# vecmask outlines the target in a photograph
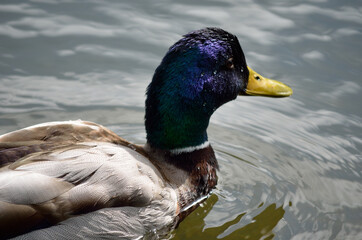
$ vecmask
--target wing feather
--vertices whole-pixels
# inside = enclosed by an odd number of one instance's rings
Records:
[[[76,143],[83,142],[107,142],[130,147],[144,155],[146,155],[142,147],[130,143],[108,129],[95,123],[78,120],[76,121],[52,122],[40,124],[8,133],[0,136],[0,167],[16,161],[29,154],[42,151],[52,151],[60,146],[69,146]]]
[[[35,172],[19,171],[7,171],[0,174],[0,201],[6,202],[14,204],[27,204],[25,205],[39,204],[50,200],[70,190],[74,185],[68,182],[41,174]]]
[[[80,213],[85,213],[107,207],[134,206],[140,207],[145,206],[158,197],[164,187],[161,174],[144,155],[146,155],[141,147],[131,144],[104,127],[93,123],[80,121],[68,121],[42,124],[23,129],[0,136],[0,185],[0,233],[10,226],[21,232],[43,222],[59,222]],[[25,223],[23,227],[16,225],[20,222]]]

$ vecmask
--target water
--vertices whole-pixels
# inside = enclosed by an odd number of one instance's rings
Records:
[[[362,123],[361,95],[362,55],[362,6],[360,1],[295,0],[261,1],[161,1],[87,1],[57,0],[3,1],[0,5],[0,134],[41,122],[57,120],[83,119],[103,124],[129,140],[138,143],[145,143],[145,136],[143,122],[145,89],[151,79],[153,72],[170,45],[187,32],[207,26],[221,27],[237,35],[244,50],[249,65],[262,75],[282,81],[294,88],[294,96],[286,99],[274,99],[255,97],[241,97],[219,109],[212,117],[209,129],[209,137],[220,162],[219,183],[212,196],[170,233],[170,239],[362,239],[362,186],[361,175]]]

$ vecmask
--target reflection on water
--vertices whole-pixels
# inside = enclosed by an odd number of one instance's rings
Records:
[[[236,0],[218,1],[172,1],[160,0],[149,2],[135,0],[127,2],[107,1],[55,0],[6,1],[0,3],[0,134],[36,123],[55,120],[84,119],[105,125],[123,137],[138,143],[145,143],[143,120],[144,92],[156,67],[169,46],[188,31],[208,26],[222,27],[238,36],[250,66],[265,76],[285,82],[293,88],[295,94],[289,99],[266,99],[254,97],[242,97],[220,108],[211,119],[209,136],[220,163],[219,183],[212,196],[205,202],[170,234],[169,239],[362,239],[362,185],[361,177],[362,147],[361,71],[362,14],[359,2],[326,0],[290,1]]]
[[[276,204],[272,204],[263,209],[258,215],[252,218],[251,222],[243,226],[239,226],[240,221],[247,213],[241,213],[231,220],[222,223],[222,225],[213,227],[207,227],[204,220],[210,212],[215,203],[218,201],[217,195],[213,195],[195,211],[185,220],[181,223],[181,227],[175,230],[169,239],[246,239],[272,239],[275,235],[271,232],[284,215],[285,211],[282,207],[277,208]],[[187,227],[187,231],[181,230]],[[262,204],[258,207],[262,208]]]

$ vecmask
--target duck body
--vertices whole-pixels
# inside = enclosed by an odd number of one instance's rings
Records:
[[[115,238],[133,239],[157,231],[170,230],[182,217],[192,208],[192,203],[202,196],[206,196],[216,184],[216,172],[217,162],[211,147],[200,150],[195,154],[188,153],[172,156],[166,152],[153,149],[148,146],[138,146],[128,142],[104,127],[93,123],[80,120],[76,121],[53,122],[36,125],[0,136],[0,161],[2,165],[0,176],[0,209],[1,237],[9,237],[35,229],[42,228],[26,234],[27,239],[48,239],[50,235],[61,240],[75,236],[80,239]],[[182,162],[186,159],[189,163],[186,168]]]
[[[156,71],[147,91],[145,123],[147,135],[147,143],[143,146],[132,144],[104,127],[94,123],[82,121],[53,122],[36,125],[0,136],[0,238],[18,237],[22,239],[138,239],[150,235],[162,235],[175,226],[203,200],[208,196],[217,183],[218,164],[206,132],[212,113],[223,104],[241,95],[287,96],[291,94],[291,89],[272,80],[265,79],[266,84],[260,85],[258,75],[246,65],[245,58],[237,38],[226,31],[216,28],[207,28],[189,33],[171,47]],[[272,91],[264,90],[272,85]]]
[[[177,209],[177,191],[165,179],[155,165],[151,162],[142,148],[129,143],[103,127],[92,123],[80,121],[70,121],[66,122],[45,123],[0,136],[1,160],[5,166],[1,169],[0,180],[0,216],[2,237],[7,237],[41,227],[61,223],[52,227],[32,232],[27,235],[33,239],[41,239],[55,236],[60,239],[68,238],[73,235],[79,238],[117,237],[132,238],[141,236],[154,229],[158,229],[159,225],[168,226],[174,224],[174,219]],[[119,224],[129,228],[119,228]],[[133,218],[128,214],[134,211]]]

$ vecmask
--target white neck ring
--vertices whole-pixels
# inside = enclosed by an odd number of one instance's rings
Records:
[[[195,146],[186,147],[182,148],[178,148],[170,150],[170,153],[176,155],[183,153],[189,153],[194,151],[197,150],[203,149],[209,146],[211,144],[207,141],[205,141],[205,142],[199,145]]]

